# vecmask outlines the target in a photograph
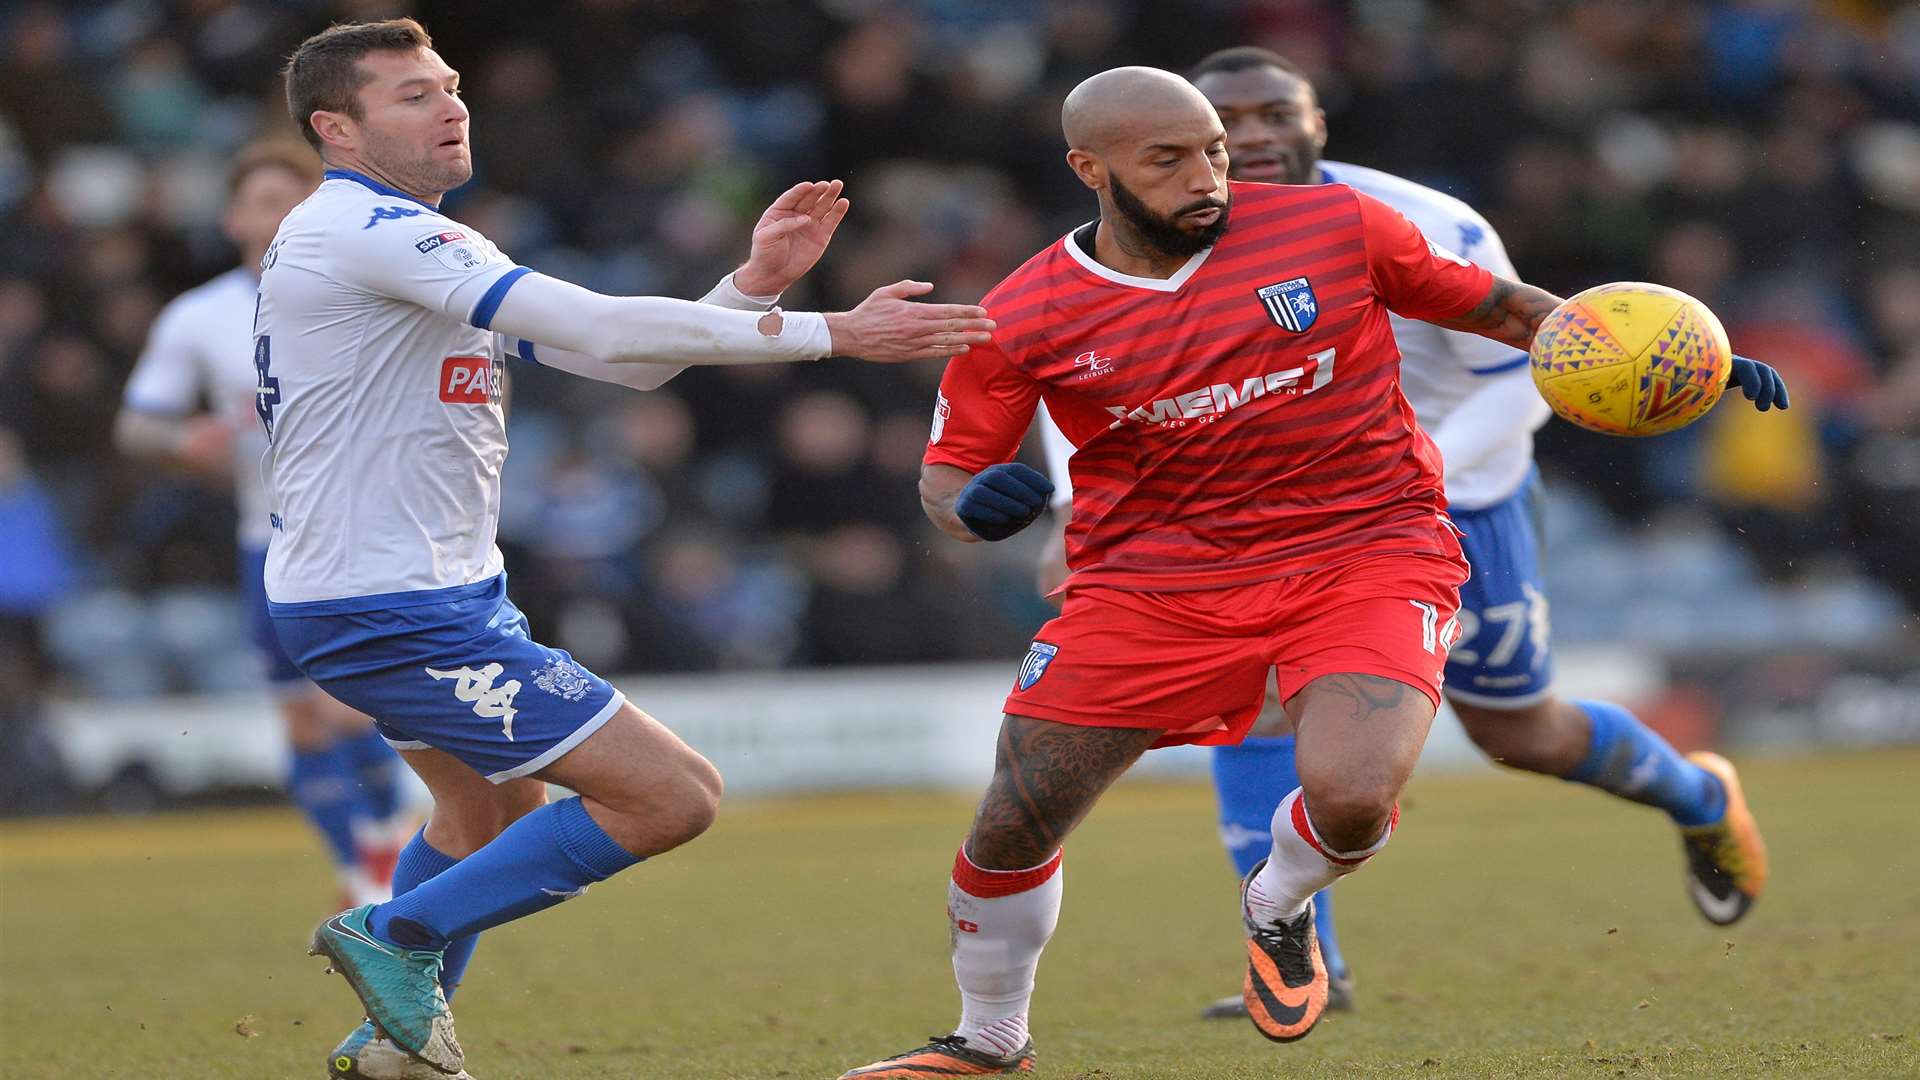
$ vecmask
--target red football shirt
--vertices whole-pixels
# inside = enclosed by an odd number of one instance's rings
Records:
[[[1411,318],[1445,318],[1469,312],[1491,291],[1491,274],[1432,245],[1397,210],[1343,185],[1283,186],[1235,182],[1229,231],[1166,280],[1131,277],[1098,264],[1072,233],[1035,256],[994,288],[982,302],[998,324],[994,342],[951,360],[944,376],[926,460],[975,472],[1013,458],[1041,399],[1076,451],[1070,460],[1074,504],[1066,535],[1072,582],[1144,590],[1210,588],[1297,574],[1376,552],[1426,552],[1458,557],[1444,523],[1441,459],[1398,388],[1399,355],[1388,321],[1389,310]]]

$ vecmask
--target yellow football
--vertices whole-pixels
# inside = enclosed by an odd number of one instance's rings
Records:
[[[1529,352],[1535,386],[1556,414],[1582,427],[1607,434],[1634,436],[1658,435],[1684,427],[1714,407],[1727,383],[1733,354],[1721,323],[1704,304],[1680,291],[1655,284],[1623,281],[1589,288],[1563,301],[1542,323]]]

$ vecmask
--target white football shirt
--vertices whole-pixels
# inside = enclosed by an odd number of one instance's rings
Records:
[[[319,604],[290,613],[365,611],[434,601],[450,590],[489,581],[503,570],[495,538],[500,505],[500,471],[508,448],[501,392],[505,357],[488,326],[512,283],[526,273],[477,232],[406,194],[351,171],[332,169],[317,190],[286,217],[263,261],[253,352],[258,414],[270,437],[267,477],[274,532],[264,573],[267,594],[274,606]]]
[[[1527,363],[1525,353],[1481,335],[1446,330],[1425,322],[1389,316],[1402,358],[1401,385],[1423,429],[1431,433],[1486,378],[1517,371]],[[1497,234],[1484,218],[1461,200],[1388,173],[1342,162],[1322,161],[1320,168],[1323,181],[1342,183],[1388,204],[1412,221],[1428,239],[1502,277],[1519,280]],[[1504,501],[1522,486],[1532,467],[1533,428],[1521,428],[1485,457],[1465,467],[1448,462],[1445,481],[1449,506],[1460,509],[1477,509]],[[1070,505],[1071,491],[1067,460],[1073,449],[1042,408],[1040,423],[1050,477],[1056,486],[1051,505],[1060,510]]]
[[[238,513],[238,541],[244,549],[266,548],[271,534],[268,503],[261,474],[267,439],[255,414],[256,375],[253,364],[252,331],[257,283],[253,271],[238,267],[178,296],[159,313],[124,391],[124,406],[133,411],[178,417],[198,412],[204,399],[211,410],[228,418],[234,429],[232,444],[235,499]]]

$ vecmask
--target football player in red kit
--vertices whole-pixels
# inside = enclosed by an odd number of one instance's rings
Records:
[[[1109,70],[1077,86],[1062,109],[1071,167],[1100,200],[1100,218],[1034,256],[987,295],[996,340],[952,361],[944,376],[919,490],[929,518],[958,540],[1003,540],[1039,516],[1052,485],[1013,458],[1041,400],[1076,449],[1063,611],[1040,629],[1007,697],[993,778],[953,869],[948,910],[963,1014],[955,1032],[844,1077],[974,1076],[1032,1070],[1027,1011],[1039,958],[1059,915],[1062,842],[1111,783],[1150,747],[1240,740],[1260,709],[1270,668],[1297,729],[1301,784],[1274,814],[1272,853],[1241,886],[1249,963],[1242,988],[1254,1025],[1276,1042],[1304,1037],[1324,1011],[1328,980],[1315,937],[1310,897],[1384,848],[1397,818],[1397,801],[1433,721],[1467,567],[1444,509],[1441,460],[1401,393],[1388,311],[1526,346],[1557,297],[1495,276],[1434,245],[1393,208],[1342,185],[1283,186],[1228,182],[1224,130],[1208,99],[1173,73],[1139,67]]]

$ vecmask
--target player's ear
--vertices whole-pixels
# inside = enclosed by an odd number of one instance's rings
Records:
[[[1328,131],[1324,109],[1316,108],[1314,114],[1314,124],[1315,128],[1314,137],[1316,149],[1323,151],[1328,140]]]
[[[1107,185],[1106,170],[1103,162],[1093,154],[1079,149],[1071,149],[1067,155],[1067,161],[1070,167],[1085,186],[1096,191],[1104,189]]]
[[[324,144],[332,147],[351,148],[353,137],[351,118],[344,113],[316,109],[310,116],[308,122]]]

